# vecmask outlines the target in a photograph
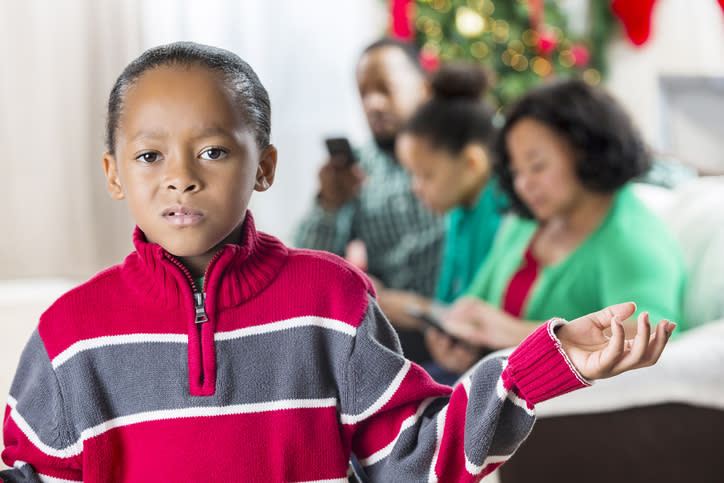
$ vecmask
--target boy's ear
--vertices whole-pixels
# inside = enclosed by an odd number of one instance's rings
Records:
[[[260,192],[265,191],[270,188],[274,180],[277,161],[277,149],[271,144],[261,152],[256,176],[255,190]]]
[[[103,156],[103,162],[107,185],[107,189],[111,197],[117,200],[121,200],[125,198],[119,176],[115,157],[109,153],[105,153]]]

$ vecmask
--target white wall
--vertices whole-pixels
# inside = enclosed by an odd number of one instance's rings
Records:
[[[358,142],[369,136],[354,82],[354,67],[361,48],[381,35],[387,23],[384,0],[318,0],[310,3],[293,0],[155,0],[69,0],[62,2],[0,0],[0,92],[0,143],[4,147],[0,164],[6,177],[5,190],[0,190],[0,203],[6,211],[5,230],[0,238],[0,278],[39,276],[64,276],[82,280],[111,263],[118,263],[130,248],[130,220],[122,203],[112,201],[105,192],[100,160],[103,149],[103,122],[107,92],[123,66],[144,48],[176,40],[194,40],[226,47],[239,53],[254,66],[272,95],[272,140],[280,151],[278,176],[272,189],[251,199],[259,227],[289,241],[291,232],[316,190],[317,170],[325,156],[321,139],[328,133],[345,133]],[[665,149],[661,126],[670,120],[698,146],[685,156],[706,162],[724,151],[715,134],[700,142],[698,130],[662,111],[659,78],[663,74],[724,76],[724,16],[715,0],[657,0],[650,42],[640,49],[620,40],[610,47],[611,77],[607,84],[628,109],[652,146]],[[590,0],[565,0],[574,6]]]
[[[363,141],[369,135],[358,97],[354,74],[356,61],[363,48],[383,34],[387,23],[385,3],[379,0],[321,0],[306,2],[294,0],[254,1],[217,0],[201,2],[192,0],[161,0],[142,3],[142,42],[145,48],[177,40],[191,40],[214,45],[232,50],[252,65],[270,94],[272,106],[272,141],[280,151],[276,181],[269,191],[255,194],[251,204],[257,227],[289,242],[292,229],[316,192],[318,168],[325,158],[323,138],[328,133],[344,133],[354,141]]]

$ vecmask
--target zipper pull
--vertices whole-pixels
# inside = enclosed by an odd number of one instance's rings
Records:
[[[195,323],[199,324],[209,321],[205,309],[205,293],[194,292],[193,297],[194,295],[195,315]]]

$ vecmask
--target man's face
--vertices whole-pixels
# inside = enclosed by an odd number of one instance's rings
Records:
[[[427,99],[429,90],[423,74],[413,65],[408,57],[398,46],[384,46],[365,53],[358,62],[356,76],[362,105],[374,138],[381,147],[392,150],[396,136],[401,126],[407,121],[422,102]]]

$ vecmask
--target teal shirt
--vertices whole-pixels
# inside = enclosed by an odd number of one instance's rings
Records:
[[[445,230],[443,250],[439,277],[436,289],[436,299],[445,303],[451,303],[467,289],[475,274],[484,261],[488,254],[501,221],[500,209],[503,205],[503,196],[499,191],[495,182],[491,181],[483,189],[476,204],[472,208],[458,207],[448,213],[445,220]]]
[[[630,186],[626,186],[617,193],[609,212],[600,225],[583,243],[566,258],[558,263],[543,268],[528,297],[523,312],[523,318],[529,320],[546,320],[555,316],[570,320],[616,303],[634,300],[639,311],[649,311],[652,323],[664,318],[679,323],[679,332],[686,328],[683,318],[683,298],[686,280],[685,264],[680,248],[664,223],[635,196]],[[509,281],[519,267],[526,249],[538,226],[535,221],[512,216],[506,219],[501,226],[489,256],[467,292],[500,308]]]

